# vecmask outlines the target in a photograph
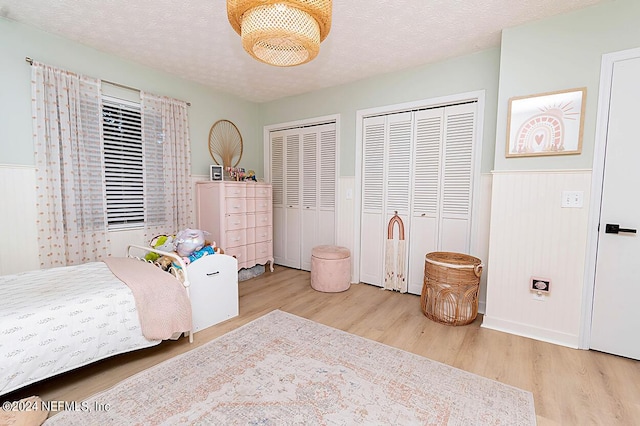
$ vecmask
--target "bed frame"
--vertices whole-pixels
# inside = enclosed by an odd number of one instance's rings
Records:
[[[101,323],[108,318],[81,309],[76,312],[73,304],[89,303],[80,292],[74,292],[75,285],[73,281],[67,283],[63,281],[59,288],[68,293],[71,303],[67,306],[54,306],[57,316],[46,313],[52,309],[49,304],[58,302],[43,296],[42,301],[35,297],[39,283],[47,281],[46,270],[27,271],[27,272],[9,275],[9,279],[13,286],[24,281],[32,284],[25,294],[20,294],[13,298],[15,309],[11,307],[0,315],[0,324],[5,332],[20,340],[24,345],[8,346],[9,338],[3,338],[0,352],[4,358],[12,358],[7,362],[13,362],[10,368],[4,368],[7,361],[2,361],[0,371],[0,395],[5,395],[28,385],[111,356],[109,349],[113,349],[113,355],[145,348],[143,335],[136,335],[129,349],[127,339],[118,339],[120,346],[116,345],[112,347],[108,346],[106,351],[101,349],[114,342],[110,336],[118,332],[114,327],[107,336],[101,336],[103,345],[85,355],[82,351],[83,341],[73,342],[76,346],[72,346],[63,339],[76,336],[89,342],[95,337],[92,333],[96,330],[102,330]],[[39,328],[31,332],[32,322],[43,315],[41,322],[45,331],[56,323],[52,333],[68,328],[68,321],[79,330],[84,330],[78,323],[93,321],[87,335],[79,335],[85,331],[78,332],[72,336],[52,334],[45,336],[44,342],[53,346],[58,352],[69,349],[71,354],[65,352],[67,358],[75,358],[69,362],[65,361],[57,365],[56,360],[63,359],[59,355],[56,359],[52,351],[50,359],[41,360],[31,349],[43,346],[38,337]],[[161,256],[168,256],[173,262],[168,272],[178,279],[186,291],[187,298],[193,310],[193,305],[190,294],[191,284],[186,263],[177,254],[139,245],[132,244],[128,246],[124,257],[152,263],[144,259],[145,255],[151,251]],[[75,265],[81,268],[78,273],[72,280],[90,280],[94,271],[90,265]],[[100,271],[100,277],[106,284],[105,289],[115,285],[118,277],[114,272],[112,281],[105,271],[106,265]],[[184,335],[189,337],[189,343],[193,342],[194,327],[193,323],[188,331],[176,332],[168,339],[179,339]],[[56,269],[53,276],[60,280],[65,280],[69,273],[62,267]],[[26,314],[29,302],[45,308],[45,310]],[[108,306],[101,302],[98,308],[101,315]],[[126,328],[123,324],[130,318],[123,318],[117,330]],[[16,324],[12,319],[11,315],[18,316],[21,323]],[[97,295],[96,302],[106,295],[102,293]],[[104,290],[110,298],[110,290]],[[71,309],[68,313],[64,309]],[[83,315],[82,318],[75,315]],[[151,285],[156,281],[152,280]],[[120,298],[120,295],[114,296]]]

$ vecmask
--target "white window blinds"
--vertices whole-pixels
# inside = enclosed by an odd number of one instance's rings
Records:
[[[104,160],[106,187],[107,217],[110,230],[138,226],[144,222],[144,179],[142,133],[142,125],[140,105],[112,97],[103,96],[103,122]]]

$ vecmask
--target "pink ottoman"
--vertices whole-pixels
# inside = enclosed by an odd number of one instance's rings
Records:
[[[341,292],[349,289],[350,285],[351,271],[350,250],[344,247],[325,245],[317,246],[312,249],[311,266],[311,287],[317,291],[326,292]]]

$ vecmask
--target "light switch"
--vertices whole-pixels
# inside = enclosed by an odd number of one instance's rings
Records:
[[[583,208],[583,201],[584,191],[563,191],[562,193],[561,208]]]

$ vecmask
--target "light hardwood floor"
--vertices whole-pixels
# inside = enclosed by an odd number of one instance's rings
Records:
[[[405,350],[533,393],[538,425],[640,425],[640,362],[597,352],[572,349],[482,328],[480,316],[469,326],[454,327],[438,324],[421,314],[419,296],[398,294],[363,284],[356,284],[344,293],[319,293],[310,288],[308,272],[276,266],[275,271],[240,283],[240,316],[195,334],[193,345],[186,338],[164,342],[158,346],[114,357],[6,395],[1,400],[12,400],[38,394],[45,400],[79,401],[95,393],[108,388],[129,376],[169,358],[199,346],[268,312],[278,309]]]

